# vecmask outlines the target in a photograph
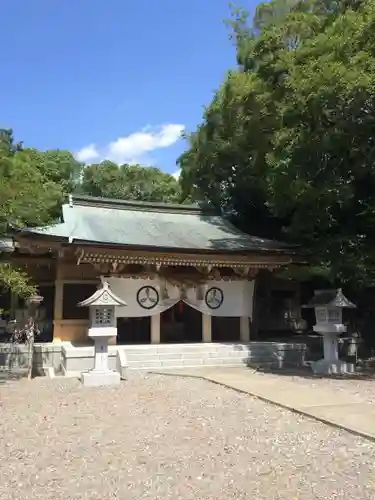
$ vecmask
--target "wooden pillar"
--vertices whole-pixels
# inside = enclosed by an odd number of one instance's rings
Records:
[[[151,343],[154,344],[160,344],[160,317],[161,317],[160,313],[151,316]]]
[[[240,319],[240,338],[241,342],[249,342],[250,340],[250,318],[247,316],[241,316]]]
[[[202,342],[207,343],[213,342],[212,341],[212,316],[208,314],[202,313]]]
[[[61,280],[56,280],[55,283],[55,288],[54,309],[54,320],[62,320],[63,304],[63,281]]]
[[[59,333],[55,331],[59,329],[55,327],[62,319],[63,305],[63,281],[60,279],[55,279],[55,289],[54,306],[53,325],[54,323],[53,338],[53,342],[60,342]]]

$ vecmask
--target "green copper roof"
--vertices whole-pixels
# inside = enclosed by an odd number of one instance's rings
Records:
[[[277,242],[247,235],[239,230],[219,215],[196,206],[177,205],[113,200],[78,196],[70,198],[69,203],[63,205],[62,210],[63,222],[52,226],[25,231],[24,234],[45,235],[46,237],[67,239],[70,243],[90,243],[136,247],[160,248],[182,250],[233,252],[243,251],[286,250],[287,246]]]

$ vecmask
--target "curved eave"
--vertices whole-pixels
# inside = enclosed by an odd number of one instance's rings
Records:
[[[263,254],[272,255],[272,254],[289,256],[298,260],[302,259],[303,252],[297,252],[298,246],[291,246],[284,248],[270,248],[264,247],[243,249],[234,249],[212,248],[202,249],[183,247],[157,247],[150,245],[130,245],[124,244],[106,243],[95,241],[82,240],[64,236],[60,236],[48,234],[44,234],[41,232],[36,233],[31,230],[12,228],[11,232],[17,237],[35,241],[40,240],[44,243],[48,242],[60,244],[64,246],[93,247],[111,250],[122,250],[143,251],[147,252],[154,251],[168,253],[192,253],[210,255],[232,255],[245,256],[251,254]],[[304,263],[303,259],[300,263]]]
[[[73,244],[77,246],[86,247],[94,247],[115,250],[124,249],[136,251],[155,251],[171,253],[188,253],[211,254],[229,254],[244,255],[262,253],[272,254],[273,253],[289,255],[298,255],[297,252],[286,249],[257,248],[251,249],[219,249],[215,248],[205,249],[199,249],[186,247],[157,247],[150,245],[147,246],[143,245],[138,245],[114,244],[74,239]]]
[[[64,243],[64,242],[69,243],[69,237],[47,234],[40,232],[33,232],[32,230],[13,228],[8,229],[8,233],[12,235],[15,240],[17,236],[27,238],[27,239],[38,240],[38,239]]]

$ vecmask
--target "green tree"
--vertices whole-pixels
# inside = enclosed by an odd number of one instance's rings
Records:
[[[161,202],[176,202],[180,201],[181,195],[180,186],[177,180],[173,176],[153,167],[143,167],[139,165],[118,165],[109,161],[104,161],[99,164],[88,165],[84,168],[80,190],[82,193],[93,196],[122,199]]]
[[[263,82],[256,78],[250,78],[243,72],[231,72],[228,76],[209,108],[205,112],[203,124],[189,138],[189,149],[178,159],[181,170],[181,184],[184,195],[190,194],[195,200],[204,200],[234,217],[238,225],[247,229],[251,220],[250,231],[261,236],[275,236],[280,226],[279,221],[275,219],[267,206],[267,192],[265,155],[269,151],[271,137],[270,133],[274,127],[274,116],[270,113],[263,113],[266,100],[271,107],[270,96],[257,88],[264,87]]]
[[[294,2],[276,0],[258,7],[253,27],[249,25],[243,12],[236,10],[232,21],[233,35],[237,48],[238,69],[229,73],[210,106],[205,111],[203,120],[197,131],[188,137],[188,149],[180,158],[182,189],[199,199],[204,199],[234,215],[249,232],[276,237],[282,229],[286,239],[301,243],[310,251],[311,269],[325,273],[330,279],[363,284],[375,282],[374,228],[375,200],[374,140],[374,94],[375,0],[341,1],[317,0]]]
[[[62,198],[62,192],[60,186],[45,178],[41,172],[29,159],[28,153],[23,150],[21,144],[15,144],[11,130],[0,130],[0,238],[7,235],[8,226],[23,227],[27,225],[41,225],[50,221],[56,206]],[[26,296],[33,292],[33,287],[29,284],[27,276],[24,272],[16,269],[6,262],[0,260],[0,288],[11,289],[21,296]]]
[[[29,148],[23,150],[24,154],[28,157],[28,161],[36,167],[45,179],[59,185],[64,193],[70,193],[76,190],[79,185],[83,167],[83,164],[76,160],[71,152],[64,150],[55,150],[39,151],[35,149]]]
[[[273,136],[273,150],[268,154],[270,197],[274,212],[289,217],[288,232],[293,239],[297,239],[312,250],[312,261],[316,264],[322,262],[332,280],[349,281],[354,285],[373,284],[375,280],[374,224],[375,208],[375,143],[373,137],[375,121],[374,111],[375,95],[375,1],[369,0],[361,5],[355,2],[339,14],[316,35],[306,40],[295,52],[284,55],[288,70],[288,76],[285,80],[283,95],[278,104],[278,113],[283,118],[282,125]]]

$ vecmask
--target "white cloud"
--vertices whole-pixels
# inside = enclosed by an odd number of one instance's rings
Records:
[[[96,159],[100,156],[98,151],[96,148],[95,144],[91,144],[85,147],[84,147],[75,154],[75,157],[78,161],[83,162],[91,161]]]
[[[181,171],[179,168],[179,170],[173,173],[172,175],[177,181],[180,177]]]
[[[94,144],[85,147],[76,154],[76,158],[82,161],[87,161],[95,159],[107,159],[119,163],[139,163],[144,164],[150,162],[148,156],[152,151],[163,148],[169,147],[179,140],[184,129],[184,126],[180,124],[166,124],[156,128],[146,127],[125,137],[120,137],[103,148],[99,148]]]

